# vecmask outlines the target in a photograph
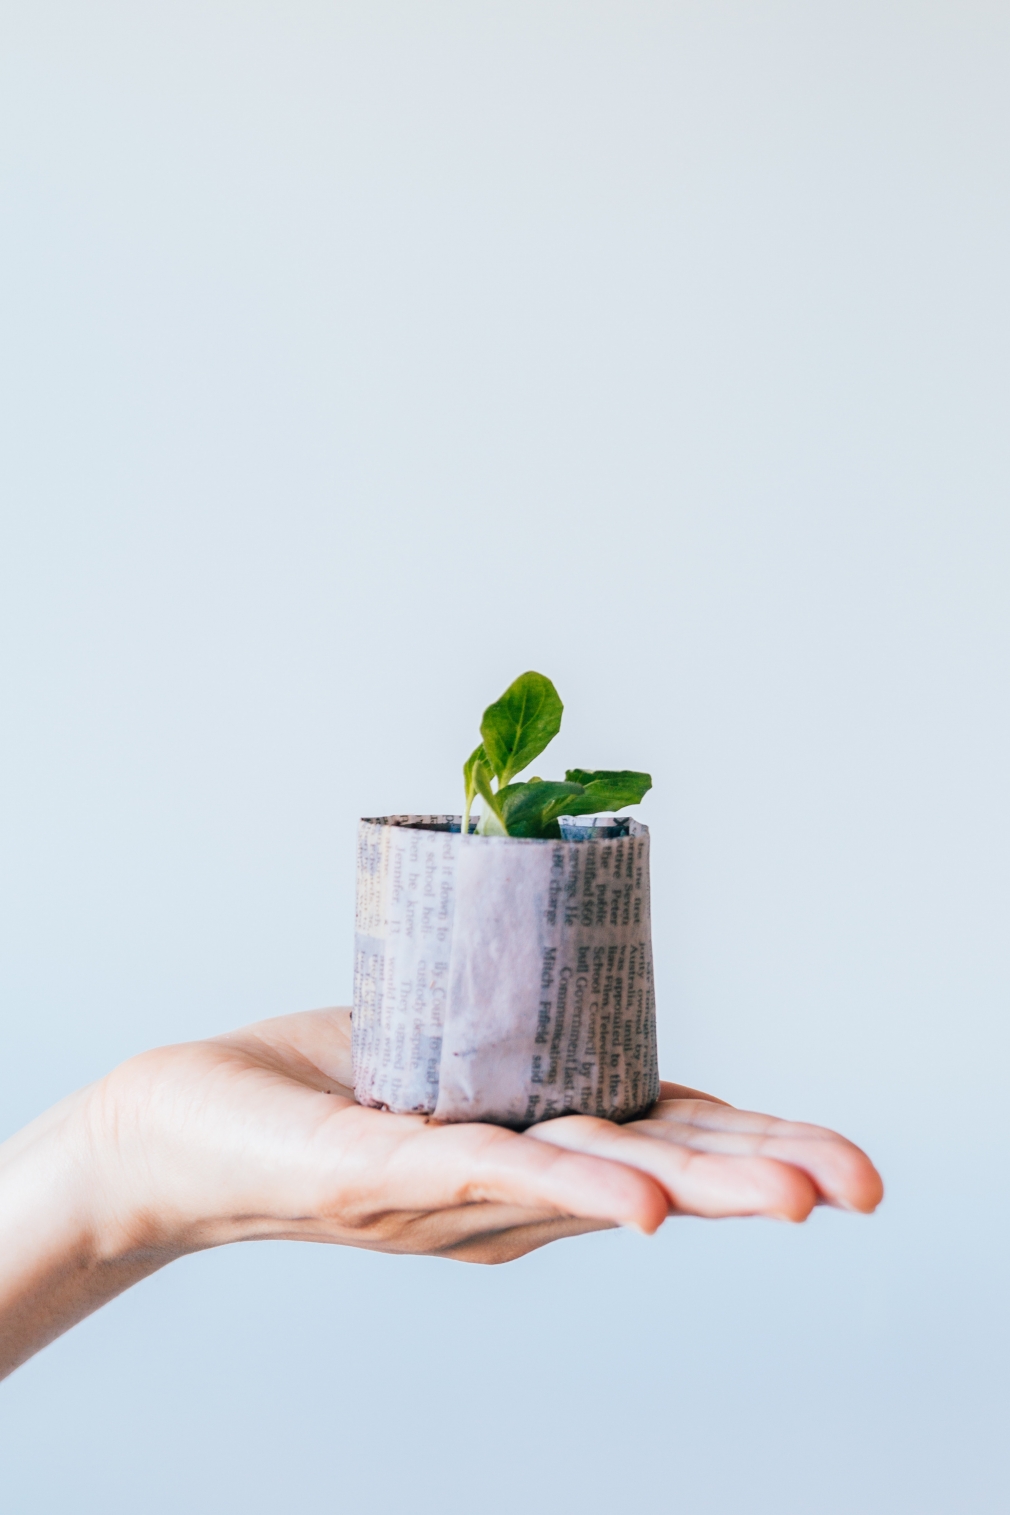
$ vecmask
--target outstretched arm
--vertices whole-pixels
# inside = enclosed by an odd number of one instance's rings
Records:
[[[482,1123],[450,1125],[358,1107],[351,1092],[349,1011],[329,1010],[265,1021],[228,1036],[146,1052],[62,1103],[0,1147],[0,1377],[116,1294],[183,1254],[232,1241],[267,1237],[312,1240],[486,1262],[507,1261],[559,1237],[619,1224],[653,1233],[670,1212],[716,1215],[763,1214],[802,1221],[818,1201],[868,1211],[880,1201],[881,1183],[866,1155],[834,1133],[748,1114],[671,1084],[647,1119],[620,1127],[583,1115],[547,1122],[521,1134]]]

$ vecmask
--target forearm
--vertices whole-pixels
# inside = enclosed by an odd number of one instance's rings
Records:
[[[138,1248],[105,1221],[102,1168],[87,1116],[88,1090],[70,1097],[0,1146],[0,1379],[79,1320],[177,1255],[165,1249]]]

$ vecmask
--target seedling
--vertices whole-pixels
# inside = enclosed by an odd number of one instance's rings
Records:
[[[473,801],[479,794],[485,805],[477,829],[478,834],[554,840],[560,836],[558,817],[613,812],[640,802],[651,787],[651,775],[632,771],[567,770],[564,781],[546,781],[536,776],[524,782],[512,782],[540,754],[560,730],[563,704],[552,682],[542,674],[530,671],[519,676],[496,702],[485,710],[480,728],[482,741],[464,764],[465,801],[462,830],[467,835]]]

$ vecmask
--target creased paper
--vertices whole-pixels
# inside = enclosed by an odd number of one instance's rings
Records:
[[[447,1121],[486,1120],[517,1127],[568,1113],[587,1113],[622,1122],[646,1110],[659,1095],[649,904],[649,838],[647,828],[630,820],[626,836],[596,835],[591,827],[565,825],[565,836],[585,839],[550,841],[460,835],[458,816],[401,816],[360,822],[353,1028],[355,1092],[360,1102],[399,1111],[423,1112]]]

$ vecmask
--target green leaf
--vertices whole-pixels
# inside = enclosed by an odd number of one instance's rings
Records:
[[[499,814],[508,834],[513,837],[542,838],[557,835],[556,820],[559,815],[572,812],[570,808],[583,793],[582,786],[576,783],[533,780],[526,783],[510,784],[496,794]]]
[[[477,829],[479,835],[508,835],[507,829],[501,815],[499,797],[491,790],[491,773],[485,761],[475,755],[471,771],[473,781],[476,789],[485,803],[485,808]]]
[[[563,710],[562,702],[552,682],[541,674],[530,671],[519,676],[496,702],[485,710],[480,728],[488,764],[502,788],[539,755],[560,729]]]
[[[566,781],[582,787],[583,793],[575,802],[576,808],[563,812],[574,816],[616,811],[630,805],[640,803],[646,793],[653,785],[649,774],[625,770],[613,771],[572,769],[566,772]]]
[[[475,765],[479,762],[485,764],[488,760],[482,743],[474,751],[463,765],[463,772],[465,788],[465,803],[461,826],[462,834],[467,835],[469,831],[469,821],[473,800],[477,792],[477,788],[474,776]]]
[[[615,811],[640,802],[652,785],[651,775],[631,771],[569,770],[564,782],[545,781],[536,776],[525,782],[512,782],[550,742],[560,729],[564,707],[551,680],[530,670],[517,678],[499,699],[486,709],[481,723],[482,742],[463,765],[465,791],[464,832],[468,829],[470,810],[478,793],[484,802],[478,830],[484,836],[493,835],[540,839],[559,837],[558,817],[565,814],[579,816]]]

